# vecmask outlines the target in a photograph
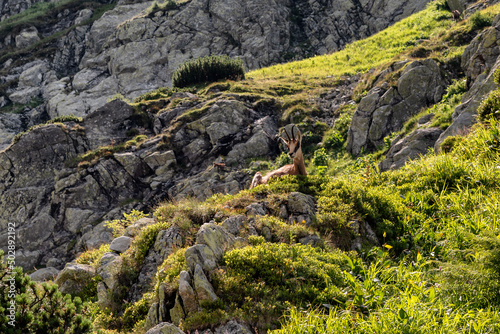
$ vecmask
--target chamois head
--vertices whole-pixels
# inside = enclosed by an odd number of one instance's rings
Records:
[[[279,138],[283,141],[288,148],[288,154],[293,160],[297,155],[300,150],[301,153],[301,140],[302,136],[299,130],[295,124],[290,124],[281,129]]]

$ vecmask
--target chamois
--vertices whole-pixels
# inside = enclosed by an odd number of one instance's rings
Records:
[[[259,172],[256,173],[252,181],[250,188],[251,189],[260,184],[267,184],[271,177],[280,177],[284,175],[307,175],[304,162],[301,146],[301,142],[302,136],[299,130],[295,124],[290,124],[282,129],[282,134],[278,137],[284,142],[288,149],[288,154],[293,160],[293,164],[286,165],[276,170],[269,172],[264,176]]]
[[[461,15],[460,11],[456,10],[453,10],[452,12],[453,18],[457,23],[458,21],[459,20]]]

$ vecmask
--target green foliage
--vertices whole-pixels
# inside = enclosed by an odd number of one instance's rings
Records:
[[[75,261],[79,264],[83,264],[92,265],[96,269],[99,264],[99,262],[101,258],[105,253],[110,252],[110,249],[108,244],[103,244],[98,248],[91,250],[86,251],[79,255]]]
[[[261,328],[274,327],[288,303],[305,306],[310,303],[337,303],[336,300],[345,300],[339,287],[345,286],[343,270],[347,268],[347,260],[339,250],[327,252],[313,248],[309,246],[268,243],[263,243],[255,246],[251,246],[231,251],[224,255],[224,262],[228,269],[218,272],[214,284],[217,288],[217,293],[232,312],[231,316],[237,316],[256,324]]]
[[[323,145],[327,150],[332,151],[338,151],[343,148],[345,143],[347,139],[348,130],[355,110],[355,105],[348,105],[339,109],[340,116],[335,120],[333,128],[331,130],[327,131],[323,139]]]
[[[493,117],[499,120],[500,106],[500,89],[498,89],[489,93],[489,94],[481,103],[478,109],[478,113],[480,120],[485,121]]]
[[[82,117],[78,117],[74,115],[62,115],[64,116],[59,116],[52,119],[47,122],[46,124],[51,124],[61,122],[59,123],[70,122],[80,123],[84,120],[83,119]]]
[[[476,11],[469,19],[469,23],[471,26],[473,30],[479,30],[485,27],[491,26],[493,21],[493,17],[492,15],[488,13],[484,13],[480,11]]]
[[[158,290],[158,285],[164,282],[175,285],[178,283],[178,279],[180,272],[187,269],[186,259],[184,255],[187,248],[178,248],[168,256],[165,260],[158,268],[156,275],[156,290]]]
[[[293,160],[292,160],[287,152],[281,152],[280,156],[277,157],[275,161],[275,165],[278,169],[279,168],[286,165],[294,163],[293,162]]]
[[[227,56],[208,56],[189,61],[183,64],[173,73],[172,80],[174,87],[184,87],[201,83],[207,83],[222,80],[239,80],[244,78],[245,74],[242,59],[232,59]]]
[[[329,158],[326,152],[325,153],[325,148],[320,148],[314,152],[314,156],[312,160],[313,165],[317,167],[322,166],[328,166],[328,162]]]
[[[121,93],[117,93],[112,96],[113,97],[108,98],[106,102],[108,103],[115,100],[120,100],[124,102],[129,104],[133,102],[132,101],[126,98]]]
[[[139,323],[146,318],[150,307],[153,302],[154,298],[153,299],[154,293],[145,293],[141,299],[133,304],[127,307],[124,312],[123,317],[123,329],[128,332],[129,332]]]
[[[442,152],[446,153],[450,153],[462,140],[463,142],[463,137],[461,136],[450,136],[446,138],[445,139],[441,144],[441,148]]]
[[[0,250],[0,277],[2,281],[0,297],[0,332],[7,334],[22,333],[90,333],[92,328],[90,318],[91,308],[78,297],[72,299],[70,295],[63,296],[55,284],[47,283],[40,284],[31,281],[30,277],[24,274],[21,268],[13,268],[14,264],[10,261],[4,262],[4,255]],[[14,326],[9,322],[13,320],[9,315],[15,316]]]
[[[133,209],[130,213],[123,213],[125,219],[118,219],[110,221],[105,221],[105,225],[113,230],[113,236],[116,237],[120,236],[124,233],[126,228],[134,223],[141,218],[148,217],[148,214],[146,214],[141,211]]]
[[[171,225],[168,223],[160,222],[155,224],[147,226],[136,236],[132,243],[132,255],[135,262],[138,265],[142,264],[151,247],[153,246],[159,232],[168,228]]]

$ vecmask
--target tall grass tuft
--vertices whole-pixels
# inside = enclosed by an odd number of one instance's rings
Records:
[[[239,80],[244,79],[245,75],[242,59],[232,59],[227,56],[208,56],[186,62],[179,67],[173,74],[172,81],[174,87],[178,87],[180,88],[202,83],[208,83],[226,79],[233,80]]]

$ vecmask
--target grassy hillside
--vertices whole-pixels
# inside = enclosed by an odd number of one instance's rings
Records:
[[[264,203],[271,215],[253,217],[259,236],[253,236],[246,230],[239,235],[247,241],[242,247],[226,251],[220,269],[210,272],[210,278],[219,300],[202,305],[202,310],[188,315],[179,326],[186,332],[211,327],[234,318],[244,321],[260,333],[500,333],[500,122],[492,117],[500,104],[499,91],[494,92],[482,108],[483,122],[478,124],[465,137],[449,137],[443,154],[431,153],[399,170],[379,173],[375,164],[385,151],[354,159],[344,154],[345,134],[356,105],[348,102],[333,113],[338,120],[332,130],[316,119],[325,116],[314,102],[317,97],[347,80],[347,76],[361,75],[354,96],[358,99],[377,82],[378,76],[392,63],[400,60],[432,57],[451,68],[456,79],[441,102],[431,108],[438,116],[436,126],[448,127],[451,113],[466,89],[459,66],[461,53],[470,41],[500,10],[500,5],[493,6],[463,22],[454,23],[442,0],[430,4],[428,8],[363,41],[356,42],[337,53],[250,72],[246,80],[221,82],[190,89],[203,99],[211,100],[214,87],[226,94],[248,94],[264,102],[273,99],[285,125],[293,114],[302,129],[320,129],[320,136],[308,140],[307,161],[309,177],[284,177],[262,186],[233,195],[216,195],[202,203],[192,200],[166,203],[154,209],[155,224],[144,228],[135,238],[130,249],[121,255],[125,264],[120,275],[120,289],[113,298],[117,303],[104,311],[97,306],[96,286],[83,298],[96,332],[107,333],[129,332],[142,333],[150,305],[159,300],[161,294],[174,294],[179,288],[179,273],[187,268],[184,251],[193,244],[200,225],[213,220],[219,223],[228,217],[245,214],[245,208],[252,203]],[[127,293],[158,233],[174,225],[180,228],[183,246],[175,250],[158,269],[148,292],[136,303],[127,303]],[[280,218],[280,208],[290,193],[296,191],[315,196],[317,211],[311,224],[303,222],[291,223]],[[161,89],[136,99],[134,105],[160,109],[164,98],[172,94],[172,90]],[[356,226],[370,226],[379,241],[378,245],[364,238],[358,251],[351,251],[351,245],[361,232]],[[98,266],[100,257],[109,250],[107,245],[80,255],[76,262]],[[117,234],[143,214],[135,212],[111,223]],[[312,234],[322,239],[318,247],[299,244],[298,240]],[[410,132],[416,121],[412,118],[402,131]],[[395,78],[388,76],[380,80],[389,83]]]

